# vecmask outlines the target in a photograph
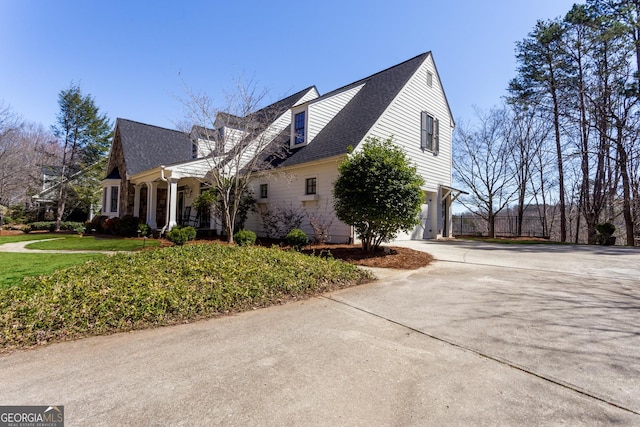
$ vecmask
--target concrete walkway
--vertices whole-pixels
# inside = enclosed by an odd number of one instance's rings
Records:
[[[402,244],[430,252],[439,260],[433,266],[410,272],[387,273],[382,281],[299,302],[191,324],[87,339],[0,356],[0,404],[64,405],[68,425],[559,425],[640,425],[640,251],[597,248],[500,246],[462,243],[409,242]]]
[[[117,251],[106,251],[84,250],[44,250],[27,248],[26,246],[33,243],[55,240],[58,240],[62,238],[53,238],[49,239],[44,239],[24,241],[0,244],[0,252],[27,253],[39,253],[43,254],[46,253],[51,254],[92,253],[98,253],[111,255],[117,253]]]

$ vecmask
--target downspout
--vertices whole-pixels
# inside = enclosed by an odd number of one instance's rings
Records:
[[[167,183],[167,204],[166,221],[165,225],[164,225],[161,230],[160,235],[161,237],[165,232],[169,226],[170,216],[170,209],[171,193],[170,195],[171,190],[171,186],[166,177],[164,176],[165,166],[161,165],[161,172],[160,179],[165,182]]]

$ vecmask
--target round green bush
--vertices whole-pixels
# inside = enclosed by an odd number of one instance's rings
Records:
[[[299,250],[303,247],[307,245],[309,241],[307,235],[301,230],[296,228],[292,230],[287,234],[286,238],[286,242],[297,250]]]
[[[179,227],[175,227],[168,232],[166,234],[167,239],[172,242],[176,245],[180,246],[187,242],[195,239],[197,232],[195,228],[190,226],[186,227]]]
[[[256,234],[252,231],[243,229],[234,234],[234,240],[238,246],[249,246],[255,244],[256,238]]]
[[[604,223],[600,223],[595,226],[597,232],[605,236],[609,236],[613,235],[616,229],[615,225],[610,222],[606,222]]]

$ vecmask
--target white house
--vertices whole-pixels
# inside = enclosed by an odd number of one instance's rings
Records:
[[[191,207],[196,196],[208,186],[207,176],[211,171],[212,159],[230,158],[234,143],[261,148],[245,152],[264,157],[272,166],[253,175],[253,191],[259,211],[287,208],[306,213],[301,228],[312,237],[312,230],[308,219],[311,215],[330,225],[331,243],[354,241],[353,229],[337,219],[333,211],[332,186],[338,175],[338,165],[353,147],[356,151],[369,135],[383,139],[393,136],[393,141],[404,150],[425,180],[423,207],[419,227],[397,239],[431,239],[451,236],[451,203],[460,192],[452,188],[452,132],[455,124],[431,53],[427,52],[399,64],[320,96],[315,87],[305,89],[245,117],[219,114],[212,129],[197,126],[188,134],[122,119],[117,119],[107,176],[103,182],[103,215],[114,216],[134,215],[145,219],[152,228],[170,228],[180,223],[192,223],[200,228],[222,231],[219,222],[209,214],[197,215]],[[262,235],[266,232],[260,214],[255,212],[249,215],[244,227]],[[255,123],[256,132],[249,135],[235,123]]]

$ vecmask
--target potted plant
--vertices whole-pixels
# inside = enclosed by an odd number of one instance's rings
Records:
[[[596,230],[598,234],[597,239],[598,244],[608,246],[615,245],[616,238],[613,234],[617,228],[610,222],[601,223],[596,225]]]

